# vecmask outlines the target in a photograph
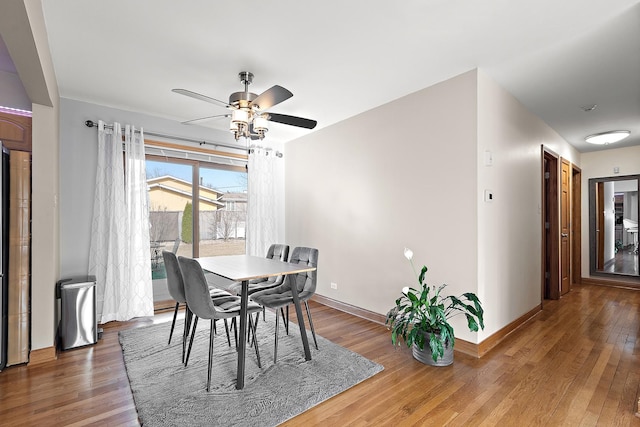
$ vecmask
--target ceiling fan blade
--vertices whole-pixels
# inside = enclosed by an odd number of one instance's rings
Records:
[[[210,103],[215,104],[222,106],[226,108],[230,108],[230,105],[226,102],[222,101],[191,91],[185,89],[181,89],[172,89],[172,92],[191,97],[200,100]]]
[[[204,117],[190,120],[184,121],[180,123],[183,124],[191,124],[195,122],[205,120],[218,118],[225,117],[229,117],[232,115],[228,114],[220,114],[222,115],[217,115]]]
[[[293,116],[281,114],[272,113],[268,113],[268,120],[275,122],[284,124],[294,126],[300,127],[308,129],[313,129],[317,125],[317,121],[309,119]]]
[[[264,92],[251,102],[251,105],[257,105],[260,110],[264,111],[292,97],[293,95],[290,91],[278,85],[274,85],[274,86]]]
[[[254,131],[254,127],[253,123],[250,123],[249,128],[249,136],[251,140],[259,140],[260,138],[259,134],[258,134]]]

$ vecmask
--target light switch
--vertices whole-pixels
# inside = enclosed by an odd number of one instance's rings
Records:
[[[492,202],[494,197],[493,194],[492,190],[484,190],[484,201],[487,202]]]
[[[484,153],[484,165],[487,166],[492,166],[493,162],[493,159],[492,152],[487,150]]]

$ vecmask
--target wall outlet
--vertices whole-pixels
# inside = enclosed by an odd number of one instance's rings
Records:
[[[331,289],[337,290],[338,286],[337,283],[331,282],[330,287],[331,285]]]

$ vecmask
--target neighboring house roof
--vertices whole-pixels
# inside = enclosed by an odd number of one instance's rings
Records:
[[[218,200],[225,202],[227,201],[246,202],[247,202],[247,193],[241,192],[230,192],[228,193],[224,193]]]
[[[163,175],[163,176],[147,179],[148,186],[154,183],[158,183],[164,181],[173,181],[181,184],[187,187],[191,187],[192,183],[188,181],[181,179],[171,175]],[[200,185],[199,187],[201,191],[204,190],[207,192],[211,192],[216,193],[218,196],[226,193],[211,187]]]
[[[153,201],[153,194],[159,191],[166,194],[172,194],[188,200],[192,199],[192,191],[193,187],[191,183],[185,180],[169,175],[158,176],[147,180],[148,187]],[[225,203],[219,200],[224,193],[216,189],[199,185],[199,200],[209,205],[215,209],[224,208]],[[171,205],[169,201],[161,202],[156,200],[157,203]]]
[[[161,184],[153,184],[148,186],[149,189],[158,188],[171,192],[177,193],[185,196],[191,199],[192,195],[192,192],[185,191],[183,190],[177,189],[173,187]],[[204,196],[200,195],[199,200],[204,201],[223,207],[225,203],[222,203],[216,199],[209,198]]]

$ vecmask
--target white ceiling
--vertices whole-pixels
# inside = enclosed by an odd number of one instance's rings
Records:
[[[582,141],[589,134],[614,129],[629,129],[633,136],[615,146],[640,145],[640,0],[519,0],[406,0],[402,2],[375,0],[306,2],[297,0],[252,1],[172,0],[42,0],[53,60],[61,96],[182,121],[227,112],[223,108],[170,92],[172,88],[185,88],[225,101],[230,93],[243,90],[237,73],[246,69],[256,75],[250,89],[258,94],[277,83],[292,91],[295,96],[270,110],[274,112],[316,119],[320,129],[469,70],[479,67],[582,152],[601,148]],[[267,138],[285,142],[313,131],[273,123]],[[201,122],[203,126],[226,128],[224,119]],[[580,107],[597,104],[595,111],[585,113]]]

